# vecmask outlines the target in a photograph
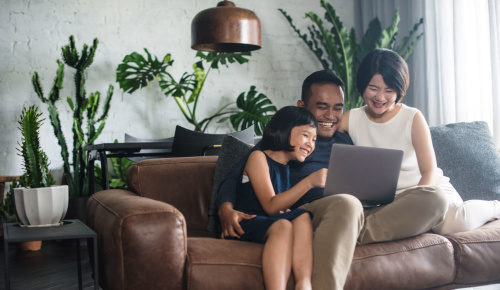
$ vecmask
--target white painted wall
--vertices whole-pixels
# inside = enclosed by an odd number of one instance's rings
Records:
[[[17,123],[23,107],[37,104],[47,119],[48,115],[47,106],[39,101],[32,88],[31,79],[34,71],[39,72],[46,95],[52,85],[56,70],[56,60],[61,57],[61,46],[67,45],[69,35],[74,35],[79,49],[86,43],[90,45],[96,36],[100,41],[94,62],[87,72],[87,93],[98,91],[105,94],[110,83],[116,86],[108,119],[103,133],[96,142],[123,141],[124,133],[146,138],[157,138],[173,136],[176,123],[190,128],[172,98],[164,98],[157,86],[141,90],[131,95],[123,92],[115,81],[115,71],[124,56],[134,51],[141,52],[143,48],[162,58],[167,52],[171,53],[175,61],[171,72],[177,79],[186,71],[191,72],[196,52],[190,49],[190,27],[192,18],[200,11],[215,6],[218,1],[186,0],[182,1],[164,0],[79,0],[75,1],[49,0],[0,0],[0,175],[22,175],[21,160],[16,149],[21,138]],[[265,0],[241,1],[236,0],[235,5],[254,11],[261,20],[263,49],[253,52],[250,63],[245,65],[235,65],[212,72],[204,89],[198,116],[203,117],[213,113],[224,104],[234,101],[239,94],[254,85],[271,99],[276,106],[293,105],[300,96],[301,83],[308,74],[321,68],[320,64],[308,49],[292,30],[277,8],[282,8],[292,16],[300,28],[305,28],[308,23],[303,17],[305,12],[314,11],[323,15],[318,0],[309,1],[297,0]],[[51,162],[51,169],[61,169],[60,149],[48,119],[41,129],[41,143]],[[353,27],[353,3],[348,0],[336,0],[333,4],[347,27]],[[71,146],[71,117],[66,103],[60,101],[58,106],[67,142]],[[64,85],[61,97],[74,96],[71,69],[66,66]]]

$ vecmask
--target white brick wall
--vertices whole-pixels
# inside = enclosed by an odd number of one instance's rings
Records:
[[[46,118],[48,117],[47,105],[41,103],[33,91],[30,78],[35,70],[39,73],[46,95],[50,89],[57,69],[56,60],[60,58],[60,48],[68,43],[68,37],[74,34],[79,51],[85,42],[90,45],[96,36],[100,41],[94,62],[88,70],[86,88],[88,93],[98,91],[105,95],[109,84],[114,84],[115,90],[108,119],[103,133],[96,142],[123,141],[124,133],[146,138],[172,137],[176,123],[190,128],[173,99],[164,97],[156,86],[136,92],[132,95],[124,93],[115,82],[115,70],[125,55],[134,51],[141,52],[144,47],[159,57],[163,57],[167,52],[171,53],[175,61],[171,72],[177,80],[186,70],[190,72],[196,52],[190,49],[190,27],[192,18],[200,11],[215,6],[218,1],[187,0],[183,1],[163,0],[81,0],[77,1],[37,0],[0,0],[0,93],[1,97],[0,116],[0,175],[22,175],[21,160],[15,148],[21,137],[16,125],[23,106],[38,105]],[[309,23],[303,19],[304,12],[313,11],[324,15],[318,0],[265,0],[241,1],[235,0],[235,5],[254,11],[261,20],[263,49],[253,53],[249,64],[232,66],[211,73],[203,91],[203,97],[199,102],[198,118],[212,114],[223,105],[234,100],[242,92],[255,85],[258,91],[267,95],[277,107],[295,104],[300,95],[301,82],[309,73],[322,68],[317,60],[291,29],[277,8],[282,8],[292,16],[301,29]],[[60,149],[48,119],[42,127],[41,142],[51,162],[51,169],[61,169]],[[336,0],[333,4],[347,27],[353,27],[353,3],[348,0]],[[67,142],[71,145],[71,117],[66,103],[61,101],[58,106]],[[66,67],[64,85],[61,97],[74,96],[71,69]]]

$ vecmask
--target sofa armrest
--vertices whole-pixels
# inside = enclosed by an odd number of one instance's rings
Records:
[[[163,202],[139,196],[126,190],[105,190],[92,195],[89,199],[86,210],[86,222],[98,235],[99,268],[100,284],[105,289],[154,289],[159,285],[168,285],[170,289],[183,289],[183,277],[187,251],[187,244],[186,223],[183,215],[173,206]]]

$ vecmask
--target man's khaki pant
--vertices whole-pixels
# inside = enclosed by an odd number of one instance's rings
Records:
[[[312,282],[314,290],[333,289],[343,289],[350,267],[354,251],[357,244],[364,244],[394,240],[410,237],[428,231],[443,220],[448,205],[448,201],[444,193],[436,187],[425,186],[427,187],[415,187],[397,195],[393,203],[387,205],[364,211],[360,201],[351,195],[343,194],[328,196],[302,206],[301,208],[311,211],[313,215],[313,227],[315,231],[313,244],[314,256],[314,261]]]

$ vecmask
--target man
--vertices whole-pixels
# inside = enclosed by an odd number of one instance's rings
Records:
[[[314,252],[314,261],[312,283],[314,289],[342,289],[349,270],[357,239],[364,222],[363,209],[359,200],[350,195],[345,194],[323,197],[323,189],[315,188],[306,193],[293,207],[300,207],[313,212],[313,227],[315,231],[313,248]],[[318,137],[314,154],[307,160],[301,163],[297,162],[290,164],[290,177],[292,186],[314,171],[328,167],[331,145],[337,142],[353,144],[348,135],[335,132],[342,118],[344,105],[344,84],[341,79],[332,72],[324,70],[313,73],[307,77],[303,83],[301,100],[297,101],[297,106],[306,108],[314,114],[318,122]],[[239,237],[243,232],[238,223],[242,220],[254,217],[234,210],[233,205],[235,201],[235,190],[238,176],[229,175],[221,185],[218,196],[219,216],[221,223],[221,237]]]

